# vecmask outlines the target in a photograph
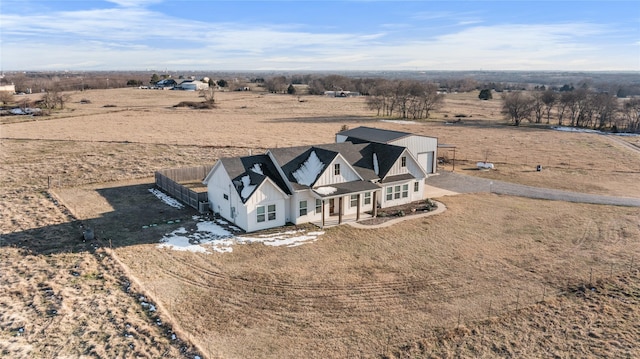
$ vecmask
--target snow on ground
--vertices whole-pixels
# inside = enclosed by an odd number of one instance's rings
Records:
[[[406,124],[413,125],[418,123],[414,121],[400,120],[379,120],[382,122],[400,124]]]
[[[180,209],[184,207],[184,205],[177,200],[167,195],[159,190],[154,188],[151,188],[148,190],[158,198],[170,206],[176,208]]]
[[[197,229],[193,231],[189,231],[182,227],[172,232],[165,235],[158,246],[160,248],[167,248],[180,251],[189,251],[199,253],[206,253],[219,252],[221,253],[232,252],[234,245],[239,244],[262,243],[269,246],[283,246],[292,247],[316,241],[325,233],[322,231],[312,231],[300,230],[253,236],[235,236],[230,232],[221,226],[229,223],[220,219],[213,221],[208,221],[195,215],[193,219],[199,221],[196,223]],[[234,226],[229,227],[236,232],[241,230]]]
[[[605,132],[596,130],[581,128],[570,127],[560,126],[552,126],[551,128],[558,131],[570,132],[591,133],[607,135],[628,136],[640,136],[640,134],[630,133],[619,133]]]

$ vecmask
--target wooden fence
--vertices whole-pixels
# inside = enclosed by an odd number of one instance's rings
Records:
[[[186,186],[185,183],[192,183],[202,181],[213,167],[213,165],[185,168],[165,169],[159,170],[155,172],[155,180],[156,186],[169,195],[200,212],[204,212],[208,210],[208,194],[204,186],[200,187],[200,191],[194,190]]]

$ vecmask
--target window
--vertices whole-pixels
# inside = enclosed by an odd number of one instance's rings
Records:
[[[266,206],[266,212],[265,210],[265,206],[260,206],[256,207],[257,221],[258,223],[263,222],[267,220],[271,221],[276,219],[276,206],[277,205],[274,204]]]
[[[389,201],[408,197],[409,189],[409,185],[407,184],[402,184],[404,185],[399,185],[386,187],[386,200]]]
[[[418,192],[419,190],[419,182],[416,181],[414,184],[414,192]]]
[[[367,205],[371,204],[371,192],[366,192],[364,195],[364,204]]]
[[[322,209],[322,200],[318,199],[316,199],[315,202],[315,209],[316,213],[321,213]]]
[[[407,159],[406,156],[402,156],[404,157],[401,157],[401,167],[406,167],[407,163]]]
[[[303,216],[307,215],[307,201],[305,200],[301,201],[300,200],[299,207],[299,216]]]
[[[338,163],[334,164],[334,175],[340,175],[340,165],[341,164]]]
[[[257,222],[265,222],[266,217],[265,216],[265,207],[263,206],[258,206],[257,209]]]
[[[350,207],[357,207],[358,203],[358,195],[351,195],[350,198]]]
[[[277,219],[276,218],[276,205],[274,204],[270,205],[268,205],[267,209],[268,219],[269,221]]]
[[[226,200],[230,199],[229,198],[227,194],[223,194],[223,198]]]

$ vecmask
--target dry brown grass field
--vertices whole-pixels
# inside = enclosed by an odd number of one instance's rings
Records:
[[[257,244],[236,247],[233,253],[207,255],[158,249],[156,244],[170,226],[143,232],[138,224],[180,217],[187,224],[192,212],[172,210],[147,192],[155,169],[214,163],[219,157],[240,155],[270,147],[332,142],[342,126],[373,126],[439,137],[440,142],[457,145],[455,171],[525,184],[599,194],[639,197],[640,153],[607,136],[560,132],[533,126],[507,127],[499,115],[500,100],[479,101],[476,94],[450,95],[431,120],[419,123],[383,122],[366,109],[362,98],[297,97],[249,92],[217,94],[218,109],[206,110],[175,109],[175,103],[198,100],[194,92],[121,89],[73,93],[66,109],[45,118],[0,117],[0,355],[8,357],[193,357],[197,352],[207,358],[312,357],[638,357],[639,321],[637,264],[640,260],[640,209],[574,204],[483,194],[441,198],[449,209],[440,215],[383,229],[359,230],[345,226],[328,229],[318,242],[294,248],[274,248]],[[487,151],[497,170],[483,173],[473,169]],[[98,240],[82,242],[80,224],[95,226]],[[457,114],[467,115],[459,124],[445,124]],[[140,296],[157,307],[155,312],[142,305]],[[637,139],[620,138],[633,145]],[[452,159],[453,152],[440,153]],[[451,162],[441,169],[452,170]]]

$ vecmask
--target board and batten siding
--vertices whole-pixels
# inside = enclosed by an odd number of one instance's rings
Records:
[[[232,193],[231,181],[223,165],[220,162],[220,165],[214,167],[213,173],[211,173],[207,183],[207,191],[211,210],[215,213],[228,220],[231,220],[231,205]]]
[[[267,179],[257,188],[244,204],[244,209],[242,212],[242,220],[246,225],[245,230],[249,232],[274,227],[284,226],[286,224],[285,195],[281,192],[273,182]],[[257,208],[260,206],[265,206],[265,208],[270,205],[276,205],[276,217],[274,221],[267,218],[264,222],[257,222]]]
[[[361,179],[357,173],[353,169],[347,161],[339,154],[323,171],[323,172],[316,182],[315,181],[314,187],[329,186],[329,185],[347,182],[356,181]],[[335,164],[340,164],[340,175],[334,175]]]
[[[315,206],[316,202],[316,197],[313,196],[310,190],[305,190],[297,192],[292,196],[290,198],[290,206],[291,210],[290,217],[290,222],[297,224],[319,221],[322,219],[322,211],[316,212]],[[307,214],[300,217],[300,202],[307,200]]]
[[[397,146],[406,147],[412,154],[416,158],[420,160],[424,159],[424,163],[420,162],[420,165],[427,174],[435,173],[435,163],[432,159],[437,157],[437,138],[415,135],[411,135],[391,142],[389,143]],[[428,168],[427,160],[429,155],[425,157],[419,155],[422,153],[434,153],[431,156],[431,168]]]
[[[393,165],[390,169],[386,176],[387,177],[405,174],[410,173],[416,177],[420,178],[424,176],[420,167],[411,155],[405,150],[402,154]],[[402,168],[402,157],[406,157],[406,166]]]

